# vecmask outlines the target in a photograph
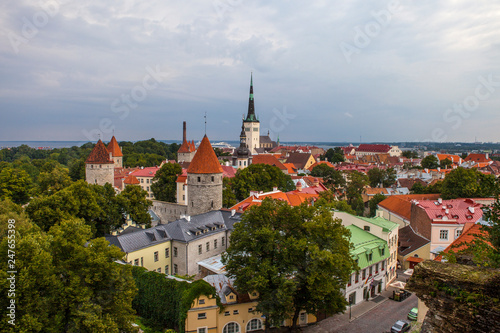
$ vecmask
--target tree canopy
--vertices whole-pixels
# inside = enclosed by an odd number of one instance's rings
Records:
[[[304,205],[292,207],[283,202],[266,198],[260,206],[253,207],[246,212],[232,233],[230,245],[222,260],[230,277],[234,278],[236,288],[242,292],[259,292],[259,302],[256,309],[265,315],[266,327],[277,326],[286,318],[293,317],[294,327],[300,311],[304,310],[311,314],[321,310],[333,314],[344,310],[347,304],[342,291],[352,271],[357,267],[350,255],[351,246],[349,231],[343,227],[339,219],[333,219],[330,210],[321,207]]]
[[[175,163],[165,163],[156,173],[153,179],[153,184],[151,185],[151,189],[155,197],[155,199],[174,203],[176,202],[176,181],[178,176],[182,174],[182,168],[179,164]]]
[[[321,161],[322,160],[326,160],[332,163],[336,163],[343,162],[345,161],[344,154],[343,150],[339,147],[334,147],[336,148],[329,148],[325,153],[325,154],[320,156]]]
[[[234,177],[229,182],[225,184],[225,188],[233,192],[237,201],[240,201],[248,197],[251,191],[262,191],[266,192],[271,191],[275,187],[284,192],[290,191],[296,188],[290,176],[282,172],[278,167],[265,164],[252,164],[244,169],[239,169]],[[223,194],[227,196],[231,193],[226,191]],[[227,202],[227,198],[222,199]]]
[[[435,169],[439,167],[439,161],[437,157],[433,155],[429,155],[425,157],[424,157],[421,162],[421,166],[424,168],[431,169]]]
[[[495,195],[498,185],[493,175],[487,175],[480,172],[475,169],[467,169],[459,167],[460,168],[455,169],[448,173],[442,183],[441,190],[442,197],[445,199],[462,198],[474,198],[491,197]]]
[[[382,194],[378,193],[377,193],[370,199],[369,204],[370,213],[370,217],[374,217],[376,215],[376,211],[380,202],[386,199],[386,196]]]
[[[81,220],[72,218],[52,227],[47,234],[35,226],[17,229],[16,236],[16,328],[21,332],[136,332],[131,325],[135,318],[132,306],[132,300],[136,292],[131,273],[131,266],[118,264],[114,261],[123,258],[123,254],[116,246],[110,246],[104,238],[92,239],[90,227],[84,224]],[[7,295],[9,288],[7,259],[0,264],[0,288],[3,295]],[[0,320],[0,331],[7,332],[12,326],[6,321],[10,318],[4,315]],[[6,259],[9,248],[6,237],[0,244],[0,254]],[[0,300],[1,308],[6,309],[10,300],[3,296]]]
[[[368,177],[364,174],[357,171],[351,171],[348,175],[348,179],[346,189],[346,197],[347,201],[354,211],[356,211],[356,214],[362,216],[364,212],[364,203],[362,198],[362,194],[365,187],[368,183]]]
[[[330,167],[326,164],[320,164],[316,166],[311,170],[311,176],[318,177],[323,177],[323,184],[333,191],[345,188],[346,183],[344,178],[341,172]]]
[[[371,168],[367,173],[369,183],[372,188],[378,187],[380,184],[383,187],[389,187],[396,182],[396,171],[392,168],[381,169],[377,168]]]

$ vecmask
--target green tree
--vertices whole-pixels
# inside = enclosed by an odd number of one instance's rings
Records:
[[[137,185],[128,185],[117,197],[119,202],[122,206],[124,211],[129,214],[132,220],[138,223],[147,225],[145,226],[150,228],[151,224],[151,216],[148,212],[149,207],[152,206],[152,202],[146,198],[147,192],[143,190]]]
[[[364,203],[362,198],[362,194],[365,187],[368,183],[368,177],[364,174],[357,171],[353,171],[348,174],[348,179],[346,189],[346,197],[347,201],[352,208],[358,215],[362,216],[364,211]]]
[[[426,187],[419,182],[415,182],[411,189],[410,189],[413,194],[425,194],[426,192]]]
[[[73,160],[69,165],[69,175],[72,181],[85,180],[85,159],[81,159]]]
[[[153,184],[151,185],[151,189],[155,197],[155,199],[163,201],[171,202],[176,203],[176,181],[178,176],[182,174],[182,167],[178,164],[169,163],[165,163],[156,173],[153,179]]]
[[[132,301],[136,291],[131,272],[131,266],[118,264],[114,261],[122,259],[123,253],[116,247],[111,245],[103,238],[91,239],[91,229],[80,220],[70,219],[52,227],[48,233],[44,233],[34,226],[26,230],[19,230],[16,235],[16,268],[17,272],[16,289],[16,329],[21,332],[133,332],[137,331],[131,325],[135,317],[132,307]],[[7,279],[8,273],[7,260],[0,263],[0,290],[6,296],[9,288]],[[7,323],[8,317],[3,315],[0,321],[0,331],[9,332],[12,326]],[[1,257],[7,258],[8,242],[5,238],[0,245]],[[8,298],[3,296],[0,300],[2,308],[7,308]]]
[[[344,311],[347,304],[342,291],[352,271],[357,267],[350,254],[352,246],[349,241],[350,233],[341,223],[339,219],[333,219],[329,210],[304,204],[297,207],[292,207],[283,202],[266,198],[260,206],[253,207],[243,215],[241,222],[237,223],[231,237],[231,244],[222,258],[229,276],[235,279],[235,287],[242,292],[259,292],[259,301],[256,310],[264,314],[266,330],[272,326],[279,326],[285,318],[293,317],[293,328],[295,328],[299,312],[303,310],[309,313],[324,311],[331,314]]]
[[[392,168],[383,169],[375,168],[371,168],[367,173],[369,183],[372,188],[378,187],[380,184],[383,187],[389,187],[396,182],[396,171]]]
[[[71,184],[71,179],[69,175],[68,170],[60,165],[58,165],[49,172],[41,172],[38,177],[38,192],[41,194],[47,194],[54,193],[67,187]]]
[[[436,169],[438,166],[439,168],[439,161],[437,157],[433,155],[428,155],[422,159],[421,164],[422,167],[428,169]]]
[[[492,197],[496,193],[497,185],[494,175],[487,175],[480,172],[475,169],[467,169],[459,167],[460,168],[455,169],[448,173],[443,181],[441,192],[444,199],[484,197]]]
[[[370,217],[374,217],[376,213],[377,207],[378,209],[378,204],[382,201],[386,199],[386,196],[382,194],[378,193],[377,193],[370,199],[369,204],[370,213]]]
[[[341,172],[330,167],[326,164],[320,164],[316,166],[311,170],[311,176],[318,177],[323,177],[323,183],[330,189],[335,191],[344,188],[346,183],[344,178]]]
[[[266,192],[270,191],[275,187],[284,192],[291,191],[296,188],[290,176],[282,172],[278,167],[264,164],[252,164],[246,168],[238,170],[234,178],[232,178],[230,186],[236,197],[236,200],[240,201],[248,197],[251,190],[254,191],[262,191]]]
[[[335,147],[334,149],[330,148],[326,151],[324,155],[320,156],[321,161],[322,160],[327,160],[332,163],[336,163],[343,162],[345,161],[344,154],[343,150],[339,147]]]
[[[21,169],[14,169],[10,167],[6,167],[1,170],[0,175],[0,199],[9,199],[18,204],[25,204],[29,201],[32,188],[32,181],[30,177],[27,172]]]
[[[452,162],[449,158],[447,158],[440,161],[440,167],[443,169],[447,169],[452,166],[453,163]]]
[[[319,192],[319,199],[314,202],[314,206],[324,207],[330,210],[335,210],[350,213],[348,214],[356,215],[356,213],[348,203],[344,200],[338,200],[334,193],[330,190]]]
[[[411,150],[407,150],[402,152],[402,156],[406,158],[418,158],[418,153],[415,151]]]
[[[223,207],[228,208],[232,207],[233,206],[237,203],[236,197],[233,190],[232,191],[231,183],[231,179],[229,178],[223,178]]]
[[[0,243],[7,234],[9,227],[7,221],[11,220],[15,220],[15,225],[17,229],[23,228],[29,226],[32,224],[24,210],[21,206],[14,203],[8,198],[4,200],[0,200]]]

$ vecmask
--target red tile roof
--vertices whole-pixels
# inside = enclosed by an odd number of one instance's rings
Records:
[[[200,144],[187,170],[188,173],[201,174],[207,174],[224,173],[221,164],[220,164],[214,151],[207,136],[205,135]]]
[[[467,224],[463,229],[462,234],[443,251],[445,253],[449,253],[450,251],[457,252],[464,249],[468,248],[471,243],[479,237],[487,237],[488,233],[484,230],[480,224],[471,224],[471,226],[468,226],[468,222]],[[442,255],[438,255],[434,260],[438,261],[442,261]],[[487,244],[491,246],[490,242],[486,241],[486,245]]]
[[[437,200],[440,196],[440,194],[415,194],[413,195],[396,195],[390,196],[386,199],[380,202],[379,206],[392,212],[408,220],[409,221],[411,217],[411,210],[412,200]]]
[[[293,163],[283,163],[283,164],[287,169],[288,174],[293,174],[297,173],[297,169],[295,167]]]
[[[103,142],[99,139],[97,143],[89,155],[89,156],[85,162],[85,163],[90,164],[110,164],[115,163],[110,159],[110,155],[106,147]]]
[[[107,147],[108,152],[110,152],[111,153],[113,157],[119,157],[123,156],[122,152],[115,137],[116,136],[113,136]]]
[[[360,144],[358,148],[356,148],[356,152],[370,152],[387,153],[392,148],[388,145],[382,144]]]
[[[161,167],[144,167],[146,168],[139,169],[131,173],[136,177],[154,177],[156,173],[160,168]]]
[[[442,200],[440,204],[437,200],[427,200],[419,202],[418,206],[424,209],[430,219],[435,223],[444,223],[448,224],[453,223],[464,224],[467,222],[476,222],[482,217],[483,213],[481,207],[483,206],[471,199],[454,199],[452,200]]]
[[[491,162],[492,160],[488,158],[487,159],[485,154],[479,154],[471,153],[463,160],[466,162],[472,161],[475,162],[483,162],[483,163],[487,162]]]
[[[285,166],[272,154],[257,154],[259,155],[254,155],[252,159],[252,164],[263,164],[272,165],[277,167],[282,170],[288,170],[286,166]]]
[[[436,155],[439,161],[444,161],[442,160],[448,159],[452,161],[453,163],[460,164],[462,160],[460,156],[451,154],[438,154]]]
[[[195,146],[194,141],[188,142],[190,141],[184,140],[183,141],[178,151],[178,153],[188,153],[192,152],[196,150]]]
[[[263,193],[256,195],[252,195],[230,208],[240,211],[244,211],[253,206],[258,205],[260,206],[262,202],[265,198],[271,198],[279,200],[286,201],[289,205],[293,206],[297,206],[301,204],[305,201],[312,200],[320,196],[317,194],[305,193],[298,191],[291,191],[286,193],[279,191],[273,191],[271,192]]]
[[[230,166],[224,166],[224,165],[222,166],[223,172],[223,178],[233,178],[236,174],[236,169],[234,167]]]
[[[124,184],[131,185],[135,184],[139,184],[140,183],[138,179],[133,175],[131,175],[127,176],[124,180]]]

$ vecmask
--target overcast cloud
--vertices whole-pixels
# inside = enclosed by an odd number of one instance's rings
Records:
[[[302,1],[288,0],[280,2],[231,0],[183,1],[40,0],[4,0],[0,5],[0,140],[96,140],[99,132],[106,142],[114,131],[118,140],[163,139],[181,139],[183,119],[188,122],[188,137],[197,141],[203,136],[205,111],[207,115],[207,134],[211,140],[238,140],[242,116],[247,110],[250,73],[253,72],[256,111],[263,131],[270,130],[273,140],[279,134],[281,141],[358,141],[361,135],[364,141],[474,141],[499,141],[498,130],[500,115],[500,3],[492,1]]]

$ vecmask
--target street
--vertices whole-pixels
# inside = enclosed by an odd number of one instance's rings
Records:
[[[303,330],[308,333],[342,333],[346,332],[367,333],[380,333],[389,332],[393,324],[398,320],[407,320],[407,315],[410,309],[417,306],[417,297],[413,294],[403,302],[399,302],[388,299],[369,311],[350,322],[349,321],[349,308],[344,314],[333,316]]]

